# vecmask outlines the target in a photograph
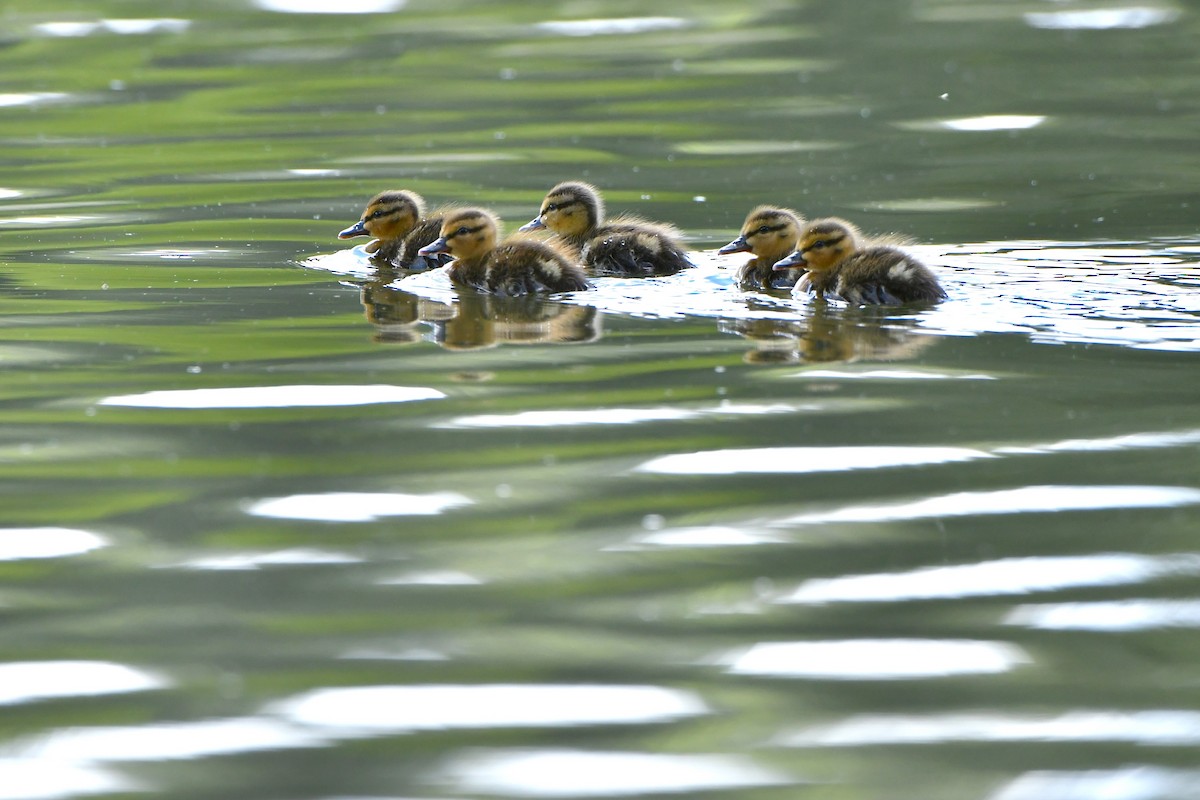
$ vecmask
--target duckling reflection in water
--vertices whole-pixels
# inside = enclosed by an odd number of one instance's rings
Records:
[[[579,252],[581,262],[597,276],[626,277],[642,277],[670,275],[691,266],[677,230],[669,225],[651,222],[629,215],[622,215],[606,223],[604,216],[604,204],[599,192],[593,185],[577,181],[567,181],[554,186],[544,199],[537,217],[519,229],[524,232],[547,229]]]
[[[799,295],[811,288],[819,298],[829,294],[858,305],[888,305],[936,302],[947,297],[933,272],[917,259],[887,242],[865,242],[862,233],[852,224],[839,218],[827,218],[810,222],[803,230],[795,252],[775,264],[775,270],[788,270],[801,267],[809,271],[794,287],[793,294]]]
[[[886,361],[913,357],[936,341],[933,337],[914,334],[915,322],[898,320],[895,312],[875,307],[850,309],[817,303],[803,320],[760,319],[726,320],[718,324],[720,332],[739,334],[754,345],[742,358],[749,364],[813,363],[850,362],[864,359]]]
[[[448,268],[448,274],[453,282],[493,294],[516,296],[530,293],[576,291],[590,288],[583,269],[575,263],[570,252],[558,244],[519,234],[513,235],[498,243],[499,218],[489,211],[476,208],[451,210],[445,217],[437,240],[419,250],[419,254],[427,257],[448,252],[455,260]]]
[[[795,250],[805,220],[794,210],[763,205],[753,209],[745,219],[739,236],[716,252],[721,256],[742,252],[749,252],[755,255],[739,269],[736,281],[739,288],[750,290],[786,289],[793,287],[805,271],[803,266],[775,272],[774,265]]]
[[[555,343],[566,344],[595,341],[601,337],[601,315],[594,307],[566,304],[535,295],[514,297],[474,294],[465,294],[460,298],[454,317],[434,322],[433,339],[447,349],[460,350],[476,349],[511,344]]]
[[[363,248],[376,263],[411,270],[423,270],[440,266],[442,261],[434,257],[419,255],[418,251],[438,238],[444,213],[439,210],[426,217],[424,199],[414,192],[403,190],[388,190],[378,194],[369,201],[359,222],[338,233],[338,239],[348,239],[360,236],[375,237]]]
[[[453,307],[444,303],[420,297],[389,284],[403,276],[403,271],[392,268],[382,268],[371,280],[360,283],[360,299],[365,317],[374,329],[373,340],[380,343],[409,344],[421,341],[423,334],[419,325],[451,318],[456,314]]]

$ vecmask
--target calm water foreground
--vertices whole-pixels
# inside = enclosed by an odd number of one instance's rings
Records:
[[[1049,2],[773,3],[408,3],[368,0],[321,2],[45,2],[0,9],[0,487],[0,800],[87,797],[331,799],[685,796],[897,800],[1190,800],[1199,795],[1200,459],[1196,120],[1198,15],[1187,5]],[[524,223],[553,182],[583,176],[606,188],[610,206],[677,222],[695,251],[696,269],[664,280],[603,282],[592,293],[504,302],[456,292],[441,275],[383,274],[334,237],[378,189],[407,185],[435,203],[472,200]],[[937,308],[879,311],[736,291],[729,278],[739,259],[712,255],[760,201],[912,234],[952,296]]]

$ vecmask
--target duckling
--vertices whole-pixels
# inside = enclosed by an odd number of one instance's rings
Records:
[[[750,252],[755,256],[738,270],[737,285],[743,289],[791,288],[804,273],[803,267],[774,272],[774,264],[795,250],[804,221],[803,217],[791,209],[762,205],[753,209],[745,219],[739,237],[717,251],[720,256],[741,252]]]
[[[673,226],[651,222],[629,215],[622,215],[608,222],[604,221],[604,204],[599,192],[593,185],[577,181],[567,181],[554,186],[544,199],[538,216],[518,230],[525,232],[548,228],[569,245],[579,250],[581,262],[598,276],[641,277],[670,275],[692,265],[679,238],[680,234]]]
[[[340,232],[337,238],[344,239],[367,235],[376,237],[363,248],[375,261],[409,270],[423,270],[441,265],[440,260],[418,255],[418,250],[438,238],[444,211],[438,211],[425,217],[425,202],[419,194],[405,190],[390,190],[379,193],[369,201],[359,222]]]
[[[921,302],[934,302],[948,297],[933,272],[918,260],[885,241],[873,243],[864,240],[863,235],[853,224],[839,218],[827,218],[810,222],[802,232],[795,252],[775,264],[776,271],[803,267],[809,271],[794,287],[793,294],[799,294],[811,288],[820,296],[830,293],[854,304],[888,305]]]
[[[518,234],[496,243],[501,220],[489,211],[475,207],[448,212],[443,222],[438,239],[419,250],[419,254],[426,257],[448,252],[455,260],[447,267],[452,281],[489,293],[514,296],[543,291],[556,292],[590,289],[584,271],[561,246],[532,237]]]

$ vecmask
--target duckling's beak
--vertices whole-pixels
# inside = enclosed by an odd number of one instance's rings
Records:
[[[797,250],[788,256],[776,262],[773,267],[773,271],[782,271],[796,267],[803,267],[807,266],[803,252]]]
[[[523,232],[527,232],[545,229],[547,227],[543,221],[540,215],[521,227],[517,231]]]
[[[426,257],[449,252],[446,237],[441,237],[417,251],[419,256]]]
[[[364,221],[360,221],[342,231],[338,235],[338,239],[346,239],[369,234],[364,225]]]
[[[747,252],[751,250],[744,235],[737,238],[718,250],[716,254],[723,255],[727,255],[740,252]]]

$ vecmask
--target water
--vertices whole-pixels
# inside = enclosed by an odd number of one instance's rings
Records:
[[[131,797],[404,798],[689,796],[1021,800],[1194,798],[1200,788],[1194,635],[1199,622],[1197,313],[1195,11],[1185,4],[749,3],[432,4],[358,0],[308,14],[322,3],[10,3],[0,15],[0,255],[3,391],[0,413],[0,798]],[[474,201],[524,223],[552,183],[577,176],[604,186],[610,206],[678,223],[695,252],[696,270],[649,282],[606,280],[593,292],[516,301],[459,295],[440,275],[383,275],[335,237],[378,189],[408,186],[433,202]],[[764,201],[850,217],[869,230],[907,232],[951,297],[932,309],[860,309],[733,290],[735,258],[715,257],[750,207]]]

